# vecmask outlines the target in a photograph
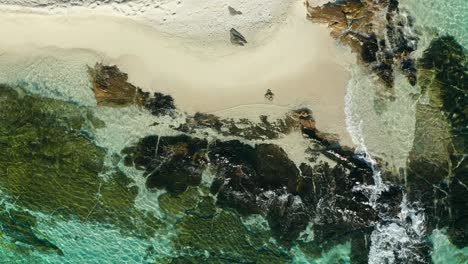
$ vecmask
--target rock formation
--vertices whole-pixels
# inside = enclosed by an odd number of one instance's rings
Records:
[[[149,92],[144,92],[139,88],[128,82],[128,75],[120,71],[117,66],[113,65],[111,66],[100,63],[96,63],[94,68],[88,67],[88,71],[97,103],[98,106],[123,107],[131,105],[135,105],[143,107],[149,110],[154,115],[168,114],[175,109],[174,101],[171,96],[156,92],[151,96]]]
[[[416,49],[417,42],[417,38],[408,28],[412,27],[412,21],[410,17],[401,14],[399,9],[397,0],[384,0],[380,1],[368,0],[344,0],[340,1],[330,2],[322,6],[312,7],[306,2],[308,13],[307,17],[313,22],[320,23],[327,23],[331,31],[332,36],[348,46],[359,55],[359,60],[370,68],[389,89],[393,86],[394,78],[394,70],[399,69],[404,73],[408,80],[412,85],[416,84],[416,68],[413,59],[408,55]]]

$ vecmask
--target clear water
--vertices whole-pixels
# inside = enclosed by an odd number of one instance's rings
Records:
[[[411,87],[402,76],[396,76],[395,93],[396,101],[382,103],[379,99],[386,93],[379,93],[375,82],[366,71],[360,65],[355,64],[351,66],[352,78],[348,85],[346,112],[348,129],[352,135],[353,139],[369,162],[375,164],[373,157],[380,157],[391,163],[389,170],[398,171],[398,167],[404,169],[408,152],[412,149],[414,130],[416,105],[419,101],[413,96],[419,92],[418,87]],[[453,35],[461,45],[468,49],[468,0],[400,0],[400,7],[414,18],[420,39],[418,50],[413,54],[418,58],[436,35]],[[426,235],[425,232],[423,208],[413,208],[404,199],[399,217],[395,219],[386,219],[385,223],[377,224],[376,228],[371,237],[371,250],[369,254],[369,264],[382,263],[395,263],[395,252],[401,259],[408,259],[413,258],[411,249],[421,243]],[[460,250],[450,243],[443,230],[435,229],[430,236],[433,247],[431,255],[433,263],[446,263],[455,264],[468,263],[468,246]],[[386,186],[381,177],[380,169],[374,166],[374,177],[376,185],[362,188],[370,188],[375,200]],[[410,226],[405,223],[406,216],[412,219]]]
[[[416,18],[416,23],[423,33],[438,33],[442,35],[448,34],[454,36],[461,45],[468,49],[468,0],[450,0],[446,1],[440,0],[400,0],[400,6],[409,10],[411,14]],[[427,36],[423,44],[427,45],[430,40],[430,36]]]
[[[353,79],[348,86],[348,125],[353,134],[354,140],[369,157],[378,156],[390,161],[393,169],[397,170],[405,165],[407,155],[412,145],[415,120],[414,115],[416,102],[413,98],[414,88],[408,86],[401,76],[397,76],[396,100],[390,103],[378,102],[378,95],[373,81],[362,68],[356,67],[352,69]],[[171,242],[167,235],[158,235],[149,241],[123,236],[116,228],[88,224],[75,221],[59,221],[50,226],[44,217],[37,229],[52,240],[65,252],[66,258],[51,254],[33,253],[21,260],[10,249],[11,245],[0,237],[0,263],[114,263],[117,258],[123,263],[143,263],[151,261],[143,258],[151,245],[159,256],[170,256],[172,251]],[[93,106],[95,102],[87,76],[85,64],[93,64],[97,60],[95,55],[83,52],[78,55],[62,54],[56,57],[46,57],[18,60],[18,57],[2,56],[0,62],[0,81],[12,84],[26,85],[31,92],[66,100],[71,100],[79,104]],[[468,47],[468,0],[401,0],[402,7],[407,8],[415,16],[417,25],[425,35],[420,50],[429,42],[435,32],[454,35],[463,46]],[[112,153],[119,153],[123,147],[143,136],[154,133],[162,135],[168,131],[164,125],[148,128],[154,120],[132,108],[118,110],[99,107],[96,111],[97,116],[110,125],[96,134],[96,143]],[[386,257],[386,253],[398,247],[419,243],[408,236],[409,231],[424,235],[424,219],[418,210],[402,202],[401,209],[401,217],[383,225],[378,225],[372,236],[371,258],[369,263],[379,263],[384,260],[393,263],[391,256]],[[468,263],[468,248],[458,249],[449,242],[443,230],[435,229],[429,237],[433,245],[432,259],[433,263]],[[310,258],[298,248],[293,248],[291,253],[294,255],[293,264],[305,264],[350,263],[351,243],[345,243],[323,253],[321,259]],[[147,193],[141,192],[135,206],[144,209],[158,211],[157,198]],[[385,186],[376,167],[375,174],[377,185],[373,186],[376,197]],[[125,171],[136,180],[136,184],[142,186],[144,181],[139,173],[134,171]],[[247,219],[245,225],[259,224],[264,225],[263,219]],[[411,226],[404,225],[403,221],[409,215],[413,220]],[[392,141],[390,146],[381,142]],[[128,130],[128,127],[141,128]],[[165,120],[159,120],[163,125]]]
[[[434,264],[459,263],[468,263],[468,247],[460,249],[451,244],[446,235],[444,230],[435,229],[432,233],[430,237],[433,247],[432,260]]]

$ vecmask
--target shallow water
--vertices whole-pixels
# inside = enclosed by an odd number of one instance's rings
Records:
[[[0,82],[24,87],[30,93],[70,102],[91,109],[97,118],[106,123],[106,127],[91,132],[93,144],[106,151],[105,165],[119,167],[139,190],[134,202],[135,208],[161,218],[166,225],[149,239],[127,236],[117,226],[63,218],[30,211],[38,219],[34,230],[35,234],[52,242],[63,251],[64,257],[54,253],[36,251],[33,247],[5,236],[0,236],[0,263],[168,263],[172,257],[178,256],[180,248],[175,245],[176,226],[182,219],[169,214],[160,205],[160,199],[166,191],[147,191],[142,171],[124,166],[122,161],[114,159],[125,147],[137,143],[139,139],[149,135],[170,136],[178,134],[173,128],[185,122],[186,114],[179,113],[174,117],[165,116],[156,118],[136,107],[120,108],[97,108],[86,66],[100,59],[96,54],[76,50],[76,56],[57,50],[57,55],[18,59],[18,55],[4,54],[0,57]],[[402,75],[396,75],[396,86],[393,94],[380,94],[379,88],[366,70],[357,64],[350,69],[352,78],[348,85],[346,99],[346,110],[348,128],[358,149],[357,153],[373,165],[375,184],[361,187],[371,189],[370,205],[375,208],[379,205],[377,201],[381,194],[389,185],[381,176],[383,169],[398,173],[405,168],[414,140],[418,87],[410,87]],[[466,263],[468,259],[468,248],[456,248],[449,240],[444,229],[434,229],[431,234],[426,234],[424,209],[408,203],[404,194],[397,219],[381,216],[384,221],[377,223],[370,239],[369,263],[398,263],[398,259],[408,260],[418,258],[413,256],[419,245],[428,239],[432,245],[431,259],[433,263]],[[419,49],[425,48],[432,36],[430,32],[434,28],[442,34],[452,34],[467,48],[468,41],[468,4],[467,0],[454,0],[449,3],[435,0],[426,1],[402,0],[402,5],[410,10],[425,33]],[[292,264],[306,264],[351,263],[351,242],[342,243],[313,254],[296,245],[289,249],[282,248],[272,236],[262,241],[264,249],[274,251],[275,256],[288,256]],[[305,152],[310,143],[298,133],[292,133],[286,137],[268,141],[282,147],[296,164],[308,161]],[[238,217],[239,230],[247,229],[247,241],[271,231],[264,217],[258,215],[251,217]],[[1,207],[13,209],[21,208],[16,203],[17,198],[1,192]],[[306,242],[313,242],[315,237],[312,223],[299,237]],[[208,138],[222,137],[209,130],[200,130],[195,135]],[[212,184],[214,175],[205,170],[203,177],[204,188]],[[375,159],[381,159],[389,163],[384,168],[380,168]],[[262,141],[244,141],[252,145]],[[198,192],[206,194],[206,189],[200,188]],[[395,100],[381,100],[389,96]],[[187,212],[195,209],[188,206]],[[204,257],[210,253],[205,250]]]
[[[423,33],[438,33],[442,35],[448,34],[453,36],[466,48],[468,48],[468,1],[464,0],[452,0],[448,1],[434,0],[401,0],[400,3],[401,7],[410,10],[410,14],[416,18],[416,23]],[[430,36],[423,40],[423,45],[427,45],[430,40]]]

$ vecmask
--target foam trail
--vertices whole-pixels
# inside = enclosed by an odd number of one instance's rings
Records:
[[[376,225],[374,230],[371,235],[371,244],[369,255],[368,263],[372,264],[407,263],[415,261],[419,263],[424,261],[421,250],[424,244],[423,239],[425,235],[425,216],[422,208],[413,207],[408,201],[404,190],[399,213],[395,216],[387,212],[388,205],[383,201],[379,200],[382,194],[390,189],[390,185],[384,182],[382,178],[382,173],[375,158],[369,150],[366,144],[363,122],[364,124],[364,119],[352,104],[360,102],[354,96],[354,89],[359,89],[359,82],[360,76],[356,76],[357,71],[353,71],[353,75],[348,85],[345,100],[345,108],[347,128],[353,141],[357,146],[356,153],[362,157],[369,165],[373,172],[374,185],[366,186],[364,185],[357,187],[366,192],[369,198],[370,205],[378,211],[380,220]]]

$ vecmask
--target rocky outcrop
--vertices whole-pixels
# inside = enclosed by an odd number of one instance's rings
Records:
[[[263,144],[252,147],[236,141],[221,142],[212,147],[210,151],[210,158],[223,162],[216,162],[218,172],[211,189],[218,197],[218,201],[221,205],[233,208],[244,214],[260,213],[266,216],[274,235],[281,241],[285,243],[291,243],[313,218],[315,224],[319,224],[318,216],[332,222],[344,220],[343,215],[332,215],[339,212],[338,206],[351,211],[356,209],[355,215],[367,214],[368,209],[358,202],[352,202],[354,195],[351,190],[357,179],[352,177],[340,166],[330,169],[325,163],[312,168],[305,164],[298,170],[281,149],[274,145]],[[351,221],[363,221],[362,225],[369,225],[374,217],[363,216],[360,220],[347,218]],[[349,182],[343,185],[337,185],[334,176]],[[337,201],[333,190],[340,192],[341,201]],[[326,208],[327,212],[317,212]],[[344,199],[345,192],[350,196]],[[335,201],[328,200],[327,196]],[[329,205],[323,205],[328,201]],[[372,215],[372,209],[368,212]]]
[[[273,144],[260,143],[253,146],[236,140],[221,141],[215,140],[211,142],[186,135],[171,137],[150,136],[143,139],[135,146],[123,150],[126,165],[142,169],[147,177],[147,187],[164,189],[175,195],[183,195],[190,186],[200,186],[202,171],[208,168],[215,176],[210,188],[212,194],[216,196],[217,205],[224,208],[233,209],[241,215],[248,216],[258,214],[263,215],[267,220],[273,236],[284,245],[290,246],[310,222],[314,222],[316,232],[323,232],[320,242],[330,241],[330,247],[335,243],[341,243],[352,238],[343,230],[354,229],[358,230],[370,228],[377,217],[375,211],[367,205],[368,200],[365,194],[355,188],[359,184],[372,183],[372,173],[355,158],[348,160],[335,152],[333,156],[339,165],[331,166],[322,162],[312,167],[304,163],[298,168],[283,149]],[[330,225],[339,226],[343,233],[327,232]],[[311,122],[302,122],[309,125],[307,129],[312,129]]]
[[[408,28],[412,27],[412,19],[406,15],[402,15],[399,9],[397,0],[384,0],[380,1],[366,0],[344,0],[340,1],[330,2],[322,6],[312,7],[306,2],[308,13],[308,17],[312,22],[328,24],[332,36],[341,42],[351,47],[352,50],[358,54],[359,60],[371,69],[388,88],[393,87],[394,77],[394,70],[398,69],[402,71],[412,85],[416,84],[416,69],[413,59],[408,55],[416,49],[417,42],[417,38]]]
[[[96,63],[94,68],[88,67],[88,71],[93,85],[93,89],[98,106],[105,106],[122,107],[134,104],[139,105],[144,105],[145,101],[149,97],[149,93],[143,93],[139,88],[128,82],[128,75],[120,71],[115,65],[111,66],[100,63]]]
[[[251,140],[257,140],[276,139],[285,134],[287,134],[299,128],[298,122],[291,115],[285,114],[284,119],[271,120],[265,115],[259,116],[258,122],[246,119],[235,120],[231,118],[221,118],[214,115],[197,112],[194,116],[187,116],[186,123],[175,129],[185,133],[193,133],[207,129],[216,131],[216,133],[225,136],[236,136]]]
[[[149,110],[153,115],[170,114],[175,108],[173,97],[157,92],[152,95],[148,92],[144,92],[139,88],[128,82],[128,75],[125,73],[120,71],[117,66],[113,65],[111,66],[100,63],[96,63],[94,68],[88,67],[88,71],[97,103],[98,106],[123,107],[134,105],[143,107]]]

